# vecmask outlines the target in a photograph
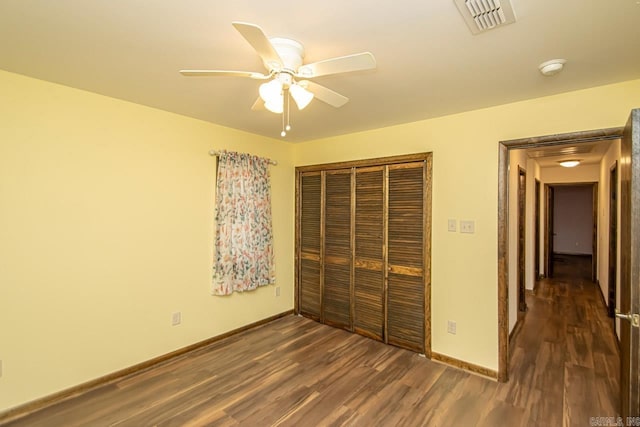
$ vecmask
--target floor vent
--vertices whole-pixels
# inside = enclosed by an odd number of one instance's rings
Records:
[[[454,0],[455,3],[472,33],[476,34],[515,22],[516,18],[510,1],[506,0]]]

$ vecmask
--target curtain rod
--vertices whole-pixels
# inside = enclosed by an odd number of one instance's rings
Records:
[[[209,153],[210,156],[217,156],[221,153],[219,151],[215,150],[210,150]],[[273,165],[277,165],[277,161],[269,159],[268,159],[270,164]]]

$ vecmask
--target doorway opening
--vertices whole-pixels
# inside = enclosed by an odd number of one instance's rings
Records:
[[[598,195],[598,182],[551,184],[545,184],[545,190],[547,202],[545,206],[545,239],[547,243],[545,253],[545,277],[550,278],[554,277],[557,266],[568,260],[574,260],[579,264],[588,266],[584,271],[585,279],[597,282],[597,277],[598,231],[597,227]]]
[[[499,328],[498,381],[508,381],[509,355],[509,301],[508,297],[509,275],[509,232],[508,225],[509,211],[508,207],[509,203],[508,191],[509,181],[509,151],[517,149],[523,149],[570,145],[576,145],[601,141],[620,139],[624,128],[612,128],[606,129],[545,136],[506,141],[500,141],[499,146],[499,165],[498,218],[498,320]],[[545,198],[549,204],[549,197],[553,198],[553,191],[546,193]],[[550,265],[545,262],[547,270]],[[548,241],[546,247],[550,247]]]

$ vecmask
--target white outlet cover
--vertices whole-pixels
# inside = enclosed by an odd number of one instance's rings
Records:
[[[450,319],[447,323],[447,332],[451,334],[456,334],[456,330],[457,326],[455,321],[450,321]]]
[[[460,232],[462,233],[473,234],[475,231],[475,222],[472,220],[461,220],[460,223]]]
[[[172,314],[172,325],[175,326],[179,325],[181,322],[181,312],[176,312]]]

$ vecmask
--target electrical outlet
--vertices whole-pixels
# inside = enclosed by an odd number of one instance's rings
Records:
[[[172,326],[176,326],[180,324],[181,324],[181,312],[174,312],[172,315]]]
[[[462,221],[461,219],[460,224],[460,232],[463,233],[473,234],[475,231],[475,222],[471,220]]]
[[[278,297],[280,296],[280,287],[278,286],[279,287],[275,287],[275,296]]]
[[[451,232],[456,232],[457,230],[457,223],[456,219],[449,219],[448,222],[448,231]]]
[[[451,334],[456,334],[456,330],[457,326],[455,321],[452,321],[450,319],[447,323],[447,332]]]

